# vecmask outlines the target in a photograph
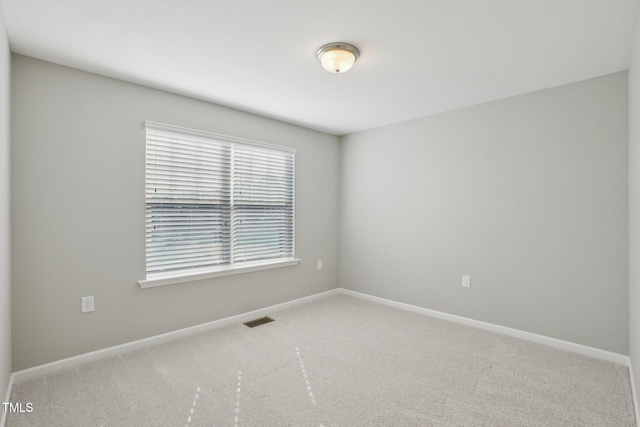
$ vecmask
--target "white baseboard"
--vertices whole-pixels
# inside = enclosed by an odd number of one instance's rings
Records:
[[[339,289],[333,289],[328,291],[301,298],[283,303],[245,313],[158,335],[71,357],[45,364],[12,373],[12,379],[16,384],[37,377],[92,361],[102,359],[174,340],[183,337],[207,331],[229,325],[240,323],[270,314],[270,313],[323,298],[338,294]]]
[[[115,346],[68,358],[38,366],[15,372],[11,376],[8,394],[13,385],[37,377],[92,361],[109,357],[163,343],[183,337],[267,315],[273,312],[334,295],[343,294],[402,309],[461,324],[546,345],[570,351],[603,360],[628,366],[632,374],[629,356],[562,340],[454,315],[390,300],[342,288],[335,289],[245,313],[159,335]],[[637,411],[635,387],[632,379],[634,402]]]
[[[12,373],[9,377],[5,400],[2,401],[5,402],[9,402],[10,400],[13,385],[14,381],[14,374]],[[4,407],[0,409],[0,427],[4,427],[6,422],[7,414],[7,412],[5,412]]]
[[[632,392],[632,396],[634,408],[636,420],[636,426],[640,421],[640,408],[638,404],[637,393],[633,368],[633,364],[629,358],[629,365],[628,365],[630,377],[631,388]]]
[[[339,288],[339,293],[402,309],[461,324],[534,342],[545,345],[562,349],[603,360],[628,366],[630,366],[630,361],[628,356],[600,349],[558,339],[523,331],[446,313],[420,307],[362,293],[342,288]]]

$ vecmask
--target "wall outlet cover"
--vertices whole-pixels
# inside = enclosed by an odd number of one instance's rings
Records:
[[[470,276],[462,276],[462,287],[465,288],[470,288]]]
[[[86,297],[82,297],[82,313],[85,313],[94,311],[94,297],[92,296],[88,296]]]

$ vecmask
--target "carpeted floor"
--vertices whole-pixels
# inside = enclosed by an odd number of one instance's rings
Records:
[[[565,351],[440,320],[341,295],[270,314],[276,321],[252,329],[240,324],[77,367],[14,386],[11,402],[33,402],[33,413],[10,413],[7,426],[126,426],[134,427],[157,426],[187,427],[206,426],[325,426],[635,426],[628,368]]]

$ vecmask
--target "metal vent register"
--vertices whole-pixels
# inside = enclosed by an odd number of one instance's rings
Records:
[[[269,317],[263,317],[254,320],[243,323],[245,325],[250,328],[253,328],[273,321],[275,320]]]

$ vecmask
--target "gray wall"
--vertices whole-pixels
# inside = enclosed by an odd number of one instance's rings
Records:
[[[423,307],[626,354],[628,350],[627,72],[616,74],[345,136],[341,140],[340,251],[339,283],[342,287]],[[461,275],[471,275],[471,289],[461,288]]]
[[[10,256],[10,146],[9,140],[10,132],[9,128],[10,104],[10,55],[1,3],[0,6],[0,398],[4,400],[4,394],[7,389],[11,368],[11,289]]]
[[[332,289],[337,286],[338,138],[318,132],[180,96],[16,55],[12,57],[13,75],[12,200],[13,327],[13,360],[15,370],[241,313]],[[144,208],[144,160],[145,146],[144,119],[267,142],[297,148],[296,187],[296,247],[300,265],[142,290],[136,281],[145,277]],[[96,312],[80,314],[80,297],[94,294]],[[325,268],[318,272],[315,261],[323,259]]]
[[[637,25],[631,59],[631,64],[629,72],[629,340],[631,365],[633,366],[634,380],[636,390],[640,391],[640,25]]]

